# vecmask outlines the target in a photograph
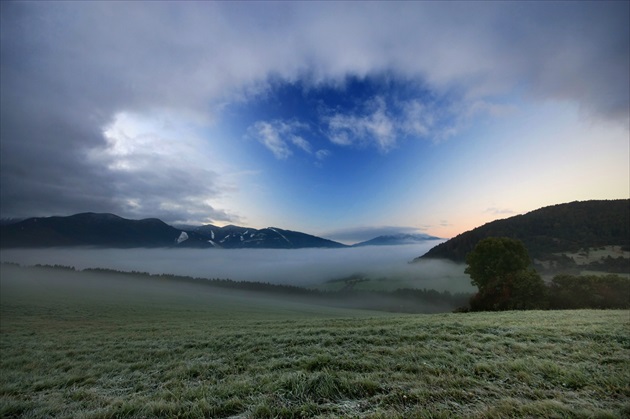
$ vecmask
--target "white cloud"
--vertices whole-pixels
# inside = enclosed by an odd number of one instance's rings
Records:
[[[325,149],[319,149],[315,154],[316,158],[321,161],[326,159],[326,158],[330,156],[331,152],[329,150]]]
[[[271,151],[277,159],[284,160],[293,154],[289,144],[292,144],[308,154],[312,153],[312,148],[310,143],[297,133],[303,130],[308,130],[308,125],[295,121],[287,122],[279,120],[275,120],[270,122],[264,121],[258,121],[252,126],[248,128],[248,135],[258,141]]]
[[[452,103],[439,105],[429,99],[412,99],[400,100],[389,94],[384,94],[368,100],[360,106],[360,110],[346,113],[335,113],[331,116],[323,116],[323,121],[327,128],[328,139],[335,145],[344,146],[374,146],[382,153],[386,153],[397,147],[401,139],[425,139],[438,143],[456,135],[463,129],[474,116],[499,115],[503,108],[498,105],[493,106],[481,101]]]
[[[406,134],[421,137],[427,137],[434,128],[435,120],[431,112],[428,111],[427,106],[418,100],[406,101],[402,106],[403,117],[404,121],[402,125],[402,129]]]
[[[286,141],[281,138],[279,130],[275,126],[270,123],[261,121],[255,123],[253,127],[250,128],[250,134],[273,153],[276,158],[282,160],[288,158],[292,153],[287,144]]]
[[[290,137],[290,141],[296,146],[303,150],[304,152],[308,153],[312,153],[311,144],[301,136],[294,135]]]
[[[367,144],[373,144],[383,153],[390,151],[396,144],[396,130],[395,123],[387,111],[387,106],[384,98],[378,96],[364,103],[365,111],[358,114],[348,114],[338,113],[324,119],[328,127],[328,134],[331,142],[338,145]]]

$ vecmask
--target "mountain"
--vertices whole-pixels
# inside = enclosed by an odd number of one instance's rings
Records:
[[[235,226],[218,227],[210,225],[180,228],[173,227],[158,219],[129,220],[112,214],[84,213],[65,217],[57,216],[32,218],[9,224],[0,225],[0,248],[17,247],[51,247],[74,246],[94,246],[124,248],[145,247],[248,248],[284,248],[329,247],[345,247],[345,245],[303,233],[273,228],[259,230]]]
[[[429,240],[441,240],[440,238],[424,234],[411,234],[399,233],[401,234],[385,235],[379,236],[369,240],[354,244],[353,247],[370,246],[395,245],[416,244],[425,242]]]
[[[280,249],[303,248],[340,248],[346,246],[340,243],[303,233],[272,227],[261,229],[256,229],[231,225],[222,227],[218,227],[211,225],[206,225],[197,227],[190,230],[202,236],[210,243],[216,247],[227,248],[273,248]]]
[[[0,225],[7,225],[14,224],[23,220],[22,218],[0,218]]]
[[[442,258],[464,263],[466,256],[481,239],[492,236],[501,236],[515,238],[523,241],[530,255],[539,266],[547,269],[560,268],[575,268],[579,265],[588,265],[589,269],[613,272],[630,272],[630,204],[630,200],[603,200],[579,201],[546,207],[525,214],[491,222],[462,234],[436,246],[424,255],[416,259]]]
[[[29,218],[16,223],[0,226],[0,247],[37,247],[82,246],[96,246],[130,248],[137,247],[166,247],[170,246],[189,247],[211,247],[201,235],[185,232],[168,225],[158,219],[152,218],[140,220],[129,220],[112,214],[102,213],[83,213],[65,217],[59,216]]]

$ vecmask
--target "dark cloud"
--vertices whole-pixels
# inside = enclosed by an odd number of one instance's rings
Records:
[[[125,15],[125,8],[110,8],[101,4],[86,7],[82,5],[2,3],[1,144],[2,149],[1,184],[1,216],[66,214],[84,211],[105,211],[131,217],[159,216],[168,221],[236,221],[238,217],[204,202],[208,197],[219,196],[223,189],[218,186],[216,173],[182,161],[182,155],[158,156],[152,153],[158,144],[147,144],[145,155],[137,150],[127,157],[136,159],[134,170],[115,170],[116,156],[107,155],[110,147],[102,131],[114,121],[118,112],[130,109],[139,110],[163,106],[168,99],[155,94],[164,88],[168,79],[159,65],[149,72],[156,59],[145,47],[157,53],[160,47],[145,37],[145,30],[131,24],[136,13]]]
[[[589,2],[564,4],[557,2],[551,4],[545,14],[535,8],[528,10],[528,14],[522,17],[514,32],[524,47],[522,64],[529,76],[533,94],[545,98],[549,97],[576,102],[589,114],[593,114],[605,118],[627,120],[630,100],[629,62],[630,38],[628,30],[630,18],[630,2]],[[527,56],[535,58],[526,63]]]

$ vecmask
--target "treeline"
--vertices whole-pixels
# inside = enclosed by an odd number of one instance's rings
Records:
[[[469,300],[469,305],[458,309],[462,311],[492,311],[515,310],[548,309],[552,310],[575,309],[630,309],[630,279],[613,274],[603,276],[591,275],[575,275],[563,274],[555,276],[549,284],[537,283],[533,271],[519,277],[491,290],[477,293]]]
[[[630,279],[615,275],[598,276],[592,275],[584,276],[562,275],[555,276],[548,288],[548,298],[549,308],[554,309],[577,309],[581,308],[604,309],[626,309],[630,308]]]
[[[587,264],[578,265],[572,258],[563,253],[558,255],[549,255],[546,260],[547,266],[541,263],[534,263],[535,268],[544,272],[548,275],[555,273],[560,274],[573,274],[577,275],[582,271],[586,270],[610,273],[615,273],[626,274],[630,273],[630,259],[620,256],[615,258],[609,255],[596,261],[592,261]]]
[[[147,272],[135,271],[121,271],[113,269],[103,268],[87,268],[82,271],[85,272],[134,276],[140,278],[160,279],[165,280],[201,284],[224,288],[262,292],[266,292],[289,295],[313,295],[319,293],[319,291],[290,285],[273,284],[264,282],[244,281],[236,281],[229,279],[194,277],[170,274],[151,274]]]
[[[78,273],[82,272],[95,274],[112,275],[122,275],[133,278],[198,284],[226,289],[245,291],[288,297],[297,302],[304,302],[336,307],[396,312],[409,313],[430,313],[451,311],[465,304],[470,299],[471,294],[461,293],[439,292],[435,290],[423,289],[400,289],[393,291],[379,291],[344,289],[336,291],[307,288],[292,285],[272,284],[267,282],[239,281],[228,279],[194,277],[170,274],[154,274],[138,271],[123,271],[105,268],[87,268],[79,271],[74,266],[54,265],[43,265],[39,264],[32,267],[60,270]],[[16,266],[24,269],[30,269],[16,264],[2,264]]]

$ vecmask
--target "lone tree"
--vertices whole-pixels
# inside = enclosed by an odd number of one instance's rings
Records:
[[[531,260],[525,247],[521,241],[505,237],[490,237],[480,241],[473,250],[467,255],[466,260],[468,266],[465,271],[471,278],[472,284],[478,287],[479,291],[471,300],[471,307],[472,311],[494,310],[534,309],[546,307],[546,288],[543,281],[534,269],[530,267]]]

